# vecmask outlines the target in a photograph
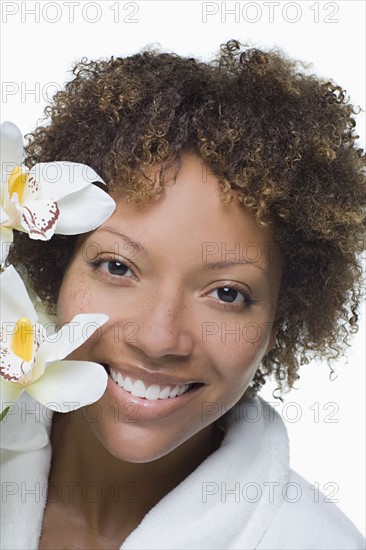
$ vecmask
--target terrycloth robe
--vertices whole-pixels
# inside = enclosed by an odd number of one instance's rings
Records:
[[[139,525],[120,546],[121,550],[205,549],[278,550],[344,549],[361,550],[365,548],[364,538],[352,523],[334,503],[326,502],[326,496],[311,488],[311,484],[294,472],[289,465],[289,445],[285,424],[277,412],[260,397],[250,399],[244,398],[226,414],[226,433],[219,449],[202,462],[190,475],[151,509]],[[0,546],[2,550],[21,549],[38,549],[47,492],[48,477],[51,459],[51,447],[49,442],[40,449],[22,452],[3,449],[1,476],[2,489]],[[49,435],[52,420],[48,419],[44,424]],[[17,420],[12,418],[13,431]],[[5,435],[8,427],[4,424]]]

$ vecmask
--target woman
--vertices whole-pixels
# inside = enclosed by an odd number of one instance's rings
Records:
[[[272,373],[281,388],[294,386],[299,366],[315,355],[326,358],[341,350],[347,334],[355,331],[362,279],[357,255],[362,251],[365,196],[362,175],[363,155],[355,146],[353,111],[339,86],[299,72],[299,66],[280,53],[245,50],[234,40],[221,47],[221,55],[210,64],[149,50],[132,57],[77,64],[74,78],[47,111],[51,123],[34,131],[27,149],[27,165],[57,160],[87,163],[103,177],[118,208],[97,230],[77,238],[56,236],[47,244],[17,235],[8,261],[25,270],[37,293],[64,326],[78,313],[106,313],[109,318],[98,334],[72,353],[72,358],[102,363],[108,374],[107,390],[96,404],[65,415],[54,413],[49,445],[39,451],[6,458],[6,480],[27,467],[44,490],[38,502],[23,501],[15,523],[13,511],[20,505],[19,494],[8,506],[4,548],[275,548],[363,548],[363,537],[338,508],[313,492],[309,484],[289,468],[288,441],[283,421],[256,393]],[[9,535],[9,521],[18,527],[19,535]]]

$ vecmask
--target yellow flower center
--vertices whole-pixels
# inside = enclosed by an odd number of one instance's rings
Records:
[[[17,193],[20,205],[22,204],[26,183],[28,178],[28,174],[22,171],[22,169],[19,165],[12,170],[12,171],[8,179],[8,186],[10,198],[14,193]]]
[[[34,328],[31,322],[28,318],[20,318],[17,322],[15,326],[11,340],[10,347],[14,354],[15,354],[22,359],[27,362],[31,360],[33,356]]]

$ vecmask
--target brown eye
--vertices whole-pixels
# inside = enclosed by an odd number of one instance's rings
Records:
[[[100,266],[104,271],[108,271],[109,274],[116,276],[125,276],[130,270],[130,268],[126,265],[118,261],[106,261],[102,263],[101,262]]]
[[[233,286],[227,285],[223,285],[218,287],[206,295],[217,299],[219,307],[235,309],[233,308],[242,309],[248,307],[255,303],[254,299],[248,291],[243,288],[238,289],[237,285]]]
[[[246,301],[244,297],[243,297],[242,293],[233,288],[227,287],[222,287],[217,289],[216,289],[218,297],[221,301],[229,303],[235,302],[239,297],[241,303]]]

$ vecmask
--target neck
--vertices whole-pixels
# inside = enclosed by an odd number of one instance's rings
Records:
[[[124,522],[137,525],[151,508],[183,480],[213,452],[219,447],[222,439],[222,433],[213,423],[164,456],[149,463],[132,463],[119,460],[108,452],[99,441],[90,425],[85,419],[80,409],[67,415],[55,413],[52,427],[51,442],[53,451],[49,482],[49,498],[52,502],[52,487],[58,492],[57,496],[68,509],[73,509],[78,518],[91,529],[100,532],[119,532],[122,517]]]

